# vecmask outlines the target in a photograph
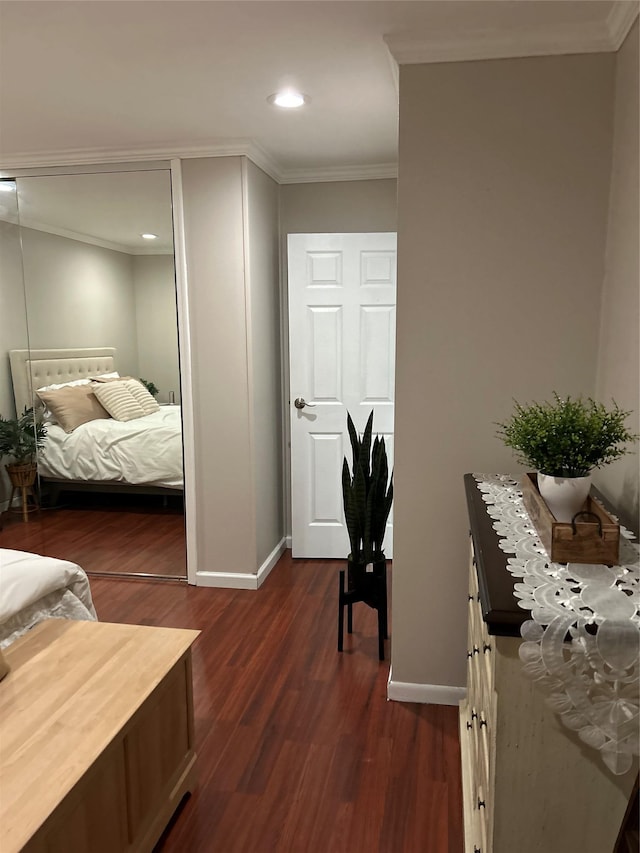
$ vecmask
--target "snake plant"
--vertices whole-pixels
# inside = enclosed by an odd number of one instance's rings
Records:
[[[372,446],[373,410],[368,419],[363,435],[359,437],[349,413],[346,416],[352,451],[352,472],[345,456],[343,463],[342,481],[344,510],[351,551],[349,559],[366,563],[384,560],[383,543],[387,522],[393,499],[393,472],[390,477],[384,439],[376,436]]]

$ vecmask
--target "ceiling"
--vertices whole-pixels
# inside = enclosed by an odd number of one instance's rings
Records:
[[[134,171],[27,177],[17,178],[17,194],[0,192],[0,220],[19,222],[23,226],[134,255],[153,254],[168,254],[173,252],[173,233],[170,170]],[[142,238],[143,232],[156,235],[155,241]]]
[[[10,176],[22,167],[89,164],[245,153],[280,183],[396,176],[397,168],[398,63],[434,62],[616,50],[638,12],[638,0],[372,0],[231,0],[71,0],[0,2],[0,175]],[[172,252],[172,235],[169,178],[166,170],[19,178],[18,194],[0,193],[0,218],[15,222],[17,200],[23,225],[133,254]],[[266,97],[285,85],[298,88],[312,99],[302,110],[287,111],[270,106]],[[158,233],[158,241],[143,241],[142,232]]]
[[[0,3],[0,164],[6,174],[21,166],[90,163],[113,160],[245,153],[280,182],[394,176],[397,162],[397,68],[392,53],[400,63],[615,50],[637,13],[638,2],[579,0],[393,0],[341,0],[232,0],[159,0],[104,0],[69,2],[24,0]],[[311,97],[310,104],[295,112],[269,106],[267,96],[284,86],[296,86]]]

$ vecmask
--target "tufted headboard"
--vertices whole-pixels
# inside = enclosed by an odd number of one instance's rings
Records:
[[[16,411],[19,415],[26,408],[34,404],[34,391],[46,385],[62,383],[115,371],[116,348],[106,348],[67,349],[12,350],[9,354]]]

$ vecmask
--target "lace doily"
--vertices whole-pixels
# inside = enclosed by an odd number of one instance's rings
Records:
[[[524,671],[546,693],[546,702],[568,728],[575,731],[583,742],[598,750],[606,766],[616,775],[622,775],[630,769],[639,750],[640,706],[640,550],[629,531],[621,527],[619,565],[611,568],[601,565],[554,563],[550,561],[524,506],[519,484],[507,475],[473,474],[499,538],[499,547],[508,554],[507,568],[519,581],[513,585],[519,606],[531,612],[531,618],[521,626],[523,641],[519,649]]]

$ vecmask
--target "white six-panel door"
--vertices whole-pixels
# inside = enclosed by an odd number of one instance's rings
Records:
[[[345,455],[351,468],[351,452],[347,429],[347,410],[359,432],[363,431],[370,412],[374,409],[374,434],[384,436],[391,469],[393,461],[396,271],[396,233],[294,234],[288,236],[291,455],[292,551],[294,557],[345,558],[349,552],[349,541],[344,522],[341,481],[342,462]],[[392,557],[392,515],[385,536],[384,550],[387,557]]]

